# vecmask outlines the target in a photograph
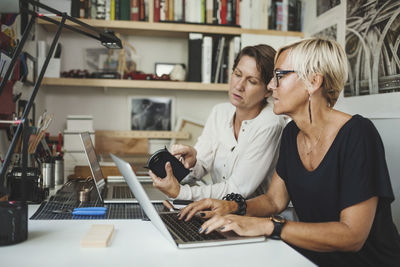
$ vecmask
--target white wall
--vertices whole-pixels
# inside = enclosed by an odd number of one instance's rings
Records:
[[[227,97],[227,93],[215,92],[183,92],[159,90],[137,89],[109,89],[105,91],[101,88],[86,88],[71,87],[67,88],[57,87],[44,88],[44,101],[47,111],[55,114],[55,119],[49,128],[50,133],[53,135],[65,129],[65,119],[67,115],[93,115],[94,119],[94,126],[95,130],[129,130],[129,113],[130,115],[128,100],[130,96],[166,96],[173,97],[175,102],[174,106],[175,110],[175,122],[181,115],[199,121],[205,121],[212,108],[215,104],[228,101]]]

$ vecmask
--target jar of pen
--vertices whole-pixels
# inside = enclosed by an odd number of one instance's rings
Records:
[[[13,171],[9,173],[10,176],[8,180],[11,191],[10,200],[25,200],[33,202],[40,202],[48,196],[49,190],[55,187],[55,185],[62,185],[64,182],[64,170],[63,155],[61,150],[62,142],[62,136],[60,132],[57,138],[51,138],[46,131],[53,118],[53,114],[49,115],[45,113],[39,118],[37,127],[29,126],[26,131],[29,137],[29,145],[27,145],[28,159],[27,165],[28,169],[26,182],[22,177],[21,172],[21,154],[15,159]],[[17,146],[17,151],[22,151]]]

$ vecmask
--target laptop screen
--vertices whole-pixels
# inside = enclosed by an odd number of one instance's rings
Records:
[[[100,189],[105,185],[105,181],[98,161],[90,135],[88,132],[84,132],[80,134],[84,147],[85,151],[89,164],[97,188],[100,194]]]

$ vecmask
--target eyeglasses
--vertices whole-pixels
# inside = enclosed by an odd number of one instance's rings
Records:
[[[279,80],[289,73],[297,72],[294,70],[274,70],[275,86],[278,87],[279,87]]]

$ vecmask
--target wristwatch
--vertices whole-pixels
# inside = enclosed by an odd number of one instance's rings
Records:
[[[286,219],[283,217],[278,215],[274,215],[271,217],[270,218],[274,226],[274,228],[270,236],[271,239],[280,240],[281,240],[281,234],[283,227],[286,222]]]

